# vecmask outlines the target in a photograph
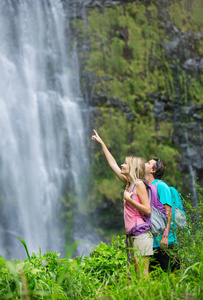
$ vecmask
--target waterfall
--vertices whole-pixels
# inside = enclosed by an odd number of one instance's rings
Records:
[[[38,252],[40,246],[44,252],[49,249],[63,253],[65,246],[66,225],[62,211],[61,197],[64,190],[71,187],[78,197],[82,198],[82,190],[78,184],[87,173],[88,167],[88,158],[85,139],[85,120],[82,112],[85,108],[85,104],[81,96],[77,71],[77,54],[72,47],[68,32],[70,31],[68,13],[63,7],[63,0],[0,0],[0,136],[0,254],[4,257],[21,259],[24,255],[22,246],[16,236],[22,238],[26,241],[29,251]]]
[[[192,197],[192,202],[194,207],[197,207],[198,203],[197,195],[196,190],[196,178],[195,173],[191,164],[191,160],[192,156],[189,142],[188,133],[186,129],[185,130],[185,134],[186,150],[187,156],[189,179],[190,188]]]

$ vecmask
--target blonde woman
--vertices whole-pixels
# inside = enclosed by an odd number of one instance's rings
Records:
[[[93,130],[94,132],[92,139],[100,144],[109,165],[113,171],[118,177],[126,185],[126,189],[124,192],[124,221],[125,225],[126,233],[129,233],[132,227],[139,226],[145,222],[142,217],[142,214],[149,216],[151,213],[151,208],[145,185],[144,185],[143,181],[139,180],[144,178],[145,172],[145,163],[143,159],[138,157],[126,157],[124,164],[122,164],[120,168],[111,154],[103,141],[95,130]],[[136,274],[142,269],[144,274],[148,276],[149,264],[149,258],[153,253],[153,238],[151,233],[148,229],[146,232],[139,234],[139,229],[136,236],[132,236],[130,240],[132,246],[135,250],[131,253],[133,264],[134,262]],[[132,192],[131,190],[132,186],[136,181],[136,184]]]

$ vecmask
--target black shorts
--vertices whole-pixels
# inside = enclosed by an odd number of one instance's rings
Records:
[[[154,248],[154,254],[150,263],[150,271],[152,271],[155,267],[159,266],[161,267],[163,271],[169,271],[167,270],[173,271],[176,269],[180,269],[180,263],[178,259],[178,257],[174,257],[166,252],[165,250],[158,247],[159,248]],[[177,247],[173,245],[172,245],[167,248],[167,249],[171,249],[173,250]]]

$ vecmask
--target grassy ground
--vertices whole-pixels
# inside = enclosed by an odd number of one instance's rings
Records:
[[[106,244],[102,242],[93,250],[89,257],[80,258],[82,257],[60,259],[60,254],[49,251],[42,255],[40,248],[38,254],[33,253],[30,255],[23,240],[22,239],[27,255],[27,259],[20,261],[15,260],[11,262],[0,257],[0,299],[22,299],[26,300],[33,299],[144,299],[203,299],[203,218],[202,189],[198,188],[199,208],[186,207],[190,235],[187,230],[178,231],[178,245],[177,249],[169,252],[171,259],[179,259],[181,268],[174,273],[169,272],[165,273],[159,267],[154,271],[150,273],[148,278],[144,278],[140,275],[136,276],[131,262],[128,271],[127,266],[127,261],[125,237],[118,236],[113,238],[111,244]],[[130,275],[130,281],[128,278],[128,272]]]

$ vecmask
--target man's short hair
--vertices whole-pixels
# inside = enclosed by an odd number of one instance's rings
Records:
[[[153,174],[154,178],[157,179],[161,179],[163,177],[166,167],[165,163],[161,160],[157,158],[153,158],[154,161],[155,159],[156,163],[153,165],[152,170],[156,171]]]

